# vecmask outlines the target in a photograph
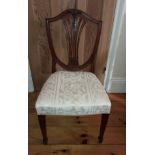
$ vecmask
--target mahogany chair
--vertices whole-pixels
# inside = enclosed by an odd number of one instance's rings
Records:
[[[46,115],[53,115],[76,116],[94,115],[98,114],[101,115],[101,122],[99,134],[98,139],[99,143],[102,143],[104,133],[110,112],[111,104],[107,94],[103,87],[103,86],[94,73],[94,63],[98,47],[101,30],[102,22],[91,17],[87,14],[80,10],[74,9],[69,9],[64,11],[57,16],[53,18],[46,18],[46,28],[49,46],[51,52],[52,58],[52,73],[48,79],[45,83],[39,95],[35,105],[38,117],[40,127],[43,138],[43,144],[48,144],[48,141],[46,127]],[[62,20],[66,31],[65,32],[69,50],[69,60],[68,64],[63,63],[57,56],[55,52],[52,40],[50,24],[59,20]],[[87,22],[93,23],[97,28],[97,32],[96,36],[93,50],[91,55],[86,62],[80,65],[78,59],[78,49],[80,37],[82,30]],[[56,64],[58,64],[67,71],[56,71]],[[90,65],[90,72],[83,71],[84,68],[88,67]]]

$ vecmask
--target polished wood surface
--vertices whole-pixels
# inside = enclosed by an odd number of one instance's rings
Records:
[[[46,116],[44,115],[38,115],[38,119],[40,127],[43,137],[43,144],[46,144],[44,145],[48,144],[47,132],[46,125]]]
[[[98,138],[99,143],[102,143],[103,142],[103,138],[107,124],[109,116],[109,114],[102,114],[101,117],[101,121],[100,130]]]
[[[110,99],[112,103],[112,107],[111,114],[108,121],[107,127],[105,131],[104,140],[102,144],[98,144],[97,138],[99,129],[100,121],[100,114],[92,117],[88,116],[82,117],[75,117],[51,116],[53,117],[47,116],[47,129],[49,140],[48,145],[42,145],[42,138],[39,125],[37,116],[34,105],[37,97],[39,93],[30,93],[29,96],[29,155],[45,155],[58,154],[83,155],[87,154],[92,155],[96,154],[109,155],[125,155],[126,129],[126,124],[125,120],[126,120],[125,108],[126,108],[125,104],[126,100],[125,94],[109,94]]]
[[[85,68],[89,65],[91,65],[90,71],[94,73],[94,65],[98,48],[99,41],[100,39],[100,35],[101,31],[102,21],[93,18],[84,12],[80,10],[76,9],[67,9],[58,15],[52,18],[46,18],[46,28],[48,40],[48,42],[52,57],[52,72],[53,74],[56,70],[56,65],[57,63],[63,68],[66,70],[74,71],[81,70]],[[79,43],[82,31],[87,22],[91,22],[91,23],[95,24],[95,25],[97,29],[94,42],[94,46],[91,54],[87,61],[85,61],[81,66],[79,63],[79,52],[78,47],[79,49]],[[52,23],[55,22],[59,21],[61,20],[63,25],[61,25],[65,27],[65,38],[67,43],[68,49],[68,64],[63,63],[58,57],[56,54],[53,44],[53,41],[51,33],[52,30],[51,29]]]

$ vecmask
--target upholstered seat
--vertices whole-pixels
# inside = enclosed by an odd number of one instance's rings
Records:
[[[41,91],[36,103],[36,108],[38,115],[68,115],[72,116],[76,115],[84,115],[103,114],[109,114],[110,112],[111,104],[109,99],[103,87],[103,86],[94,74],[90,72],[77,72],[63,71],[59,71],[52,74],[51,75],[45,83]]]
[[[101,32],[102,25],[102,21],[94,19],[84,12],[80,10],[76,9],[69,9],[64,11],[58,15],[52,18],[46,18],[46,29],[49,46],[51,52],[52,60],[51,72],[53,72],[45,83],[36,102],[36,108],[40,127],[43,138],[43,144],[48,144],[48,141],[46,127],[46,115],[54,115],[77,116],[88,115],[101,114],[101,122],[99,134],[98,139],[101,144],[103,140],[103,137],[110,112],[111,104],[109,99],[102,85],[95,75],[95,67],[96,55],[98,50],[98,46]],[[68,63],[65,63],[60,59],[55,51],[53,39],[53,24],[60,19],[61,28],[65,28],[59,32],[64,32],[59,36],[65,36],[66,40],[66,44],[68,56]],[[89,55],[87,59],[81,64],[79,58],[79,48],[80,38],[83,28],[89,28],[90,24],[94,24],[93,28],[96,32],[96,35],[92,33],[90,45],[93,45],[91,49],[89,47]],[[57,64],[67,71],[57,71],[56,65]],[[91,72],[81,72],[85,69],[89,70]],[[88,47],[87,43],[84,47]],[[58,48],[56,52],[59,52]],[[60,41],[57,40],[56,43]]]

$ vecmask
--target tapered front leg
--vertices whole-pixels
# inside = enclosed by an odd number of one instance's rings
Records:
[[[47,132],[46,127],[46,116],[44,115],[38,115],[38,118],[41,131],[43,138],[43,144],[46,144],[44,145],[48,144]]]
[[[109,114],[102,114],[101,119],[100,130],[98,138],[99,143],[102,143],[105,130],[108,120],[109,116]]]

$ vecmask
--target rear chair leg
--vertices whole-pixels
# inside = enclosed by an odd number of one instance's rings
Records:
[[[105,130],[108,120],[109,116],[109,114],[102,114],[101,119],[100,131],[99,134],[98,139],[99,143],[102,143]]]
[[[46,126],[46,116],[44,115],[38,115],[38,118],[41,131],[43,138],[43,144],[47,145],[48,143],[47,133]]]

